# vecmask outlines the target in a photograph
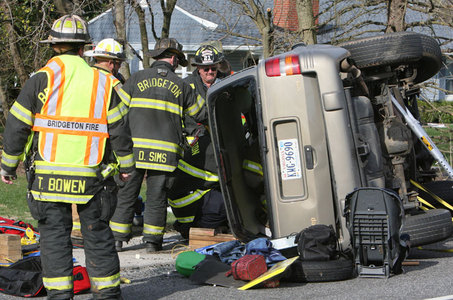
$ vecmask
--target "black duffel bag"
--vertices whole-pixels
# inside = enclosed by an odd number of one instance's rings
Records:
[[[0,292],[11,295],[25,297],[32,297],[46,294],[43,284],[42,277],[42,271],[40,257],[36,256],[34,257],[26,258],[18,261],[7,267],[0,267]]]
[[[338,256],[338,244],[336,235],[332,225],[316,224],[318,225],[313,225],[303,230],[295,236],[295,240],[297,243],[297,248],[300,258],[301,259],[307,261],[324,261],[336,259]]]

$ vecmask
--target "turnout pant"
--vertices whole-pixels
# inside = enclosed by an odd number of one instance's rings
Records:
[[[135,211],[135,204],[140,192],[141,187],[145,173],[145,169],[136,169],[131,175],[130,179],[127,182],[123,183],[118,192],[118,201],[116,209],[112,218],[110,224],[115,240],[128,242],[132,237],[132,223]]]
[[[132,222],[135,210],[134,206],[137,198],[140,192],[141,185],[146,173],[146,183],[147,187],[144,214],[143,241],[158,244],[162,244],[167,214],[167,195],[168,191],[172,186],[174,182],[174,172],[169,172],[141,169],[136,169],[129,181],[126,182],[124,186],[119,189],[118,196],[118,204],[113,217],[110,223],[112,230],[116,240],[127,241],[131,238],[131,232]]]
[[[82,233],[84,240],[85,262],[92,286],[91,288],[94,299],[121,299],[119,264],[119,259],[115,249],[113,236],[109,226],[108,221],[112,214],[115,206],[116,198],[115,192],[107,188],[100,191],[87,204],[78,204],[77,209],[80,219]],[[73,261],[71,236],[72,224],[72,203],[50,202],[36,201],[30,193],[29,198],[29,206],[34,218],[38,220],[40,239],[41,260],[43,269],[43,281],[47,291],[48,299],[68,299],[73,297]]]

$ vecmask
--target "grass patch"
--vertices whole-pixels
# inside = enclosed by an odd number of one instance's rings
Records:
[[[27,185],[26,176],[18,170],[18,177],[11,186],[0,182],[0,216],[14,220],[18,220],[29,223],[35,227],[37,227],[37,221],[33,219],[28,208],[26,194],[27,196]],[[176,218],[170,211],[167,215],[167,230],[172,229]],[[144,182],[140,194],[144,200],[146,198],[146,186]]]
[[[425,130],[442,153],[451,166],[453,162],[453,139],[452,141],[453,133],[453,124],[446,124],[446,128],[423,127]]]
[[[14,184],[10,185],[4,184],[2,181],[0,184],[0,206],[1,216],[6,218],[23,221],[31,224],[36,227],[37,221],[34,220],[30,213],[28,208],[26,194],[27,196],[27,183],[26,178],[24,174],[18,174],[18,178],[14,182]]]

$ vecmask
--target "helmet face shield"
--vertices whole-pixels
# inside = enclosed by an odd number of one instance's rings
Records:
[[[76,15],[65,15],[54,22],[50,31],[49,36],[47,40],[39,41],[42,43],[48,43],[52,44],[63,43],[74,43],[85,44],[90,42],[90,37],[88,31],[87,23],[80,17]]]

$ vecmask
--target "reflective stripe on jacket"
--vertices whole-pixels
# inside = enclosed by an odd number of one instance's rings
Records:
[[[219,180],[218,175],[208,171],[197,168],[181,159],[178,163],[178,169],[179,169],[184,172],[193,177],[201,179],[205,181],[218,182]]]
[[[192,223],[194,220],[200,203],[199,201],[202,197],[211,190],[196,190],[196,191],[178,199],[168,199],[169,205],[170,205],[175,216],[178,222],[183,223]]]
[[[250,160],[244,159],[243,162],[243,169],[244,169],[253,173],[263,176],[263,170],[261,164],[258,163]]]

